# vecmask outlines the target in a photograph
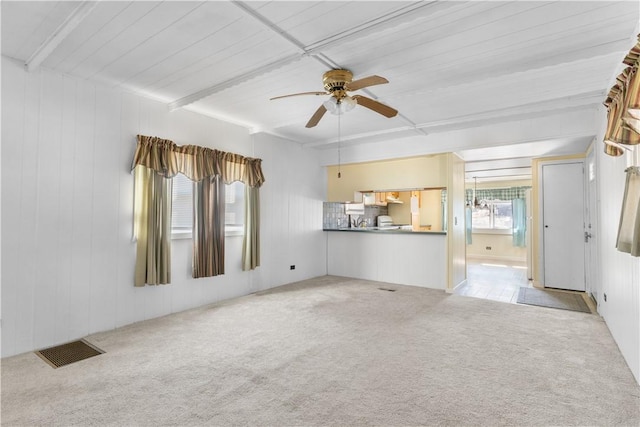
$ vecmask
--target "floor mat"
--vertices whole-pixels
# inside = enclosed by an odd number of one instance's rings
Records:
[[[590,309],[584,300],[581,293],[564,292],[521,287],[518,294],[517,303],[522,304],[532,305],[552,308],[591,313]]]

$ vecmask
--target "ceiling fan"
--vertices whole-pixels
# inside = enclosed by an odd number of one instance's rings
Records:
[[[286,95],[270,98],[273,100],[288,97],[306,95],[331,95],[331,98],[323,103],[316,111],[306,125],[307,129],[316,126],[325,113],[329,111],[335,114],[341,114],[351,110],[358,104],[389,118],[396,116],[398,111],[384,104],[365,96],[359,95],[348,95],[347,92],[354,91],[376,85],[388,83],[388,79],[375,75],[353,81],[353,75],[351,71],[344,69],[335,69],[327,71],[323,75],[323,83],[325,90],[324,92],[305,92]]]

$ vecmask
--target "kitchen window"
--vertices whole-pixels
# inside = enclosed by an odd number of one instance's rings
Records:
[[[493,201],[485,201],[481,207],[474,207],[472,211],[472,224],[474,232],[511,233],[513,224],[512,207],[512,201],[491,200]]]
[[[193,225],[193,182],[183,175],[178,173],[173,179],[172,204],[172,239],[191,238]],[[239,235],[243,235],[244,231],[244,183],[237,181],[225,186],[225,235],[230,236]]]

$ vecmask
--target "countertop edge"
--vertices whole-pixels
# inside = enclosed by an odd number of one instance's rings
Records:
[[[323,231],[344,232],[370,233],[388,234],[392,234],[417,235],[445,235],[448,233],[445,231],[418,231],[397,229],[395,230],[377,230],[373,229],[351,228],[340,229],[330,228],[323,228]]]

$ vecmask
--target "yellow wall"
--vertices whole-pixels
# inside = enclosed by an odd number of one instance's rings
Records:
[[[408,192],[399,192],[398,199],[404,203],[400,204],[389,203],[387,206],[389,216],[391,216],[394,224],[411,224],[412,217],[411,214],[411,193],[407,191]]]
[[[431,231],[442,231],[442,190],[424,190],[420,192],[420,225],[431,225]]]
[[[511,234],[496,234],[474,233],[472,237],[472,244],[467,245],[467,257],[472,258],[480,258],[510,261],[519,261],[526,262],[526,247],[517,247],[513,246],[513,238]],[[485,248],[490,247],[492,248],[489,250]]]
[[[539,258],[539,249],[542,242],[539,241],[539,235],[538,231],[541,227],[539,215],[539,195],[540,189],[538,185],[539,176],[538,175],[538,169],[541,162],[552,161],[578,159],[584,159],[586,154],[575,154],[577,155],[558,156],[532,159],[532,216],[532,271],[534,284],[538,285],[542,285],[540,282],[540,274],[539,269],[542,261]]]
[[[447,290],[451,291],[466,280],[466,247],[465,224],[465,183],[464,178],[465,168],[465,164],[463,160],[455,154],[449,153],[447,156],[447,164],[448,168],[447,181],[448,224],[447,235],[448,265],[448,279]]]
[[[349,201],[353,200],[355,191],[405,189],[431,187],[447,187],[447,154],[435,155],[393,160],[343,165],[340,167],[341,173],[341,178],[337,178],[338,166],[328,166],[327,171],[328,182],[327,193],[327,201],[334,202]]]

